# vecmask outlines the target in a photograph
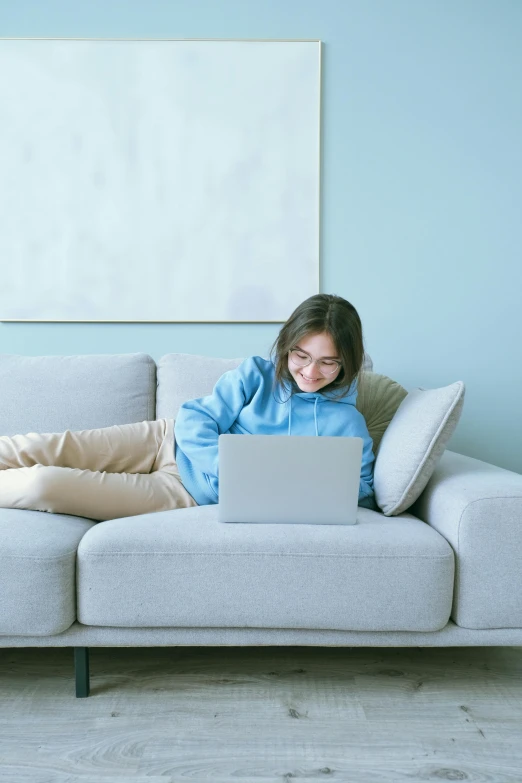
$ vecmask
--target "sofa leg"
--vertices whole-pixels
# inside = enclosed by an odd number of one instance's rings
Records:
[[[76,684],[76,697],[81,698],[89,696],[90,689],[89,674],[89,649],[86,647],[74,647],[75,678]]]

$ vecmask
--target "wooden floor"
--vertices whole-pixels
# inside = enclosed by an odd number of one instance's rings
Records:
[[[522,648],[251,648],[143,648],[91,649],[91,697],[82,700],[74,697],[72,650],[62,649],[0,649],[0,782],[59,783],[155,783],[243,782],[340,781],[354,783],[436,781],[522,781]]]

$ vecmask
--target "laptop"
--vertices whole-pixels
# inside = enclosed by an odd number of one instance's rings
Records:
[[[219,522],[315,524],[356,524],[363,443],[362,438],[338,436],[308,436],[223,434],[218,437],[219,471],[219,493],[218,518]]]

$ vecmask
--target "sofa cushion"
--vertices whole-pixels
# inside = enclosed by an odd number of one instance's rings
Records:
[[[216,504],[108,521],[91,528],[78,547],[78,621],[88,625],[122,627],[233,627],[433,631],[445,627],[451,610],[454,570],[453,550],[441,535],[410,514],[391,519],[368,509],[359,508],[358,524],[350,526],[327,525],[223,524],[218,522]]]
[[[157,363],[157,379],[156,418],[176,418],[181,406],[185,401],[205,396],[211,394],[214,386],[220,377],[226,372],[235,368],[241,364],[243,358],[227,359],[181,353],[173,353],[163,356]]]
[[[157,372],[158,381],[156,418],[176,418],[180,407],[185,401],[210,395],[218,379],[226,372],[235,368],[241,364],[244,358],[228,359],[181,353],[172,353],[164,356],[158,361]],[[365,370],[372,370],[373,365],[370,357],[365,355],[364,366]]]
[[[356,407],[364,416],[373,445],[374,455],[378,454],[381,441],[384,433],[401,403],[408,393],[402,386],[387,376],[369,371],[363,371],[360,376],[358,387],[358,395],[356,403]]]
[[[24,434],[30,432],[61,432],[67,430],[91,429],[155,419],[156,366],[152,358],[143,352],[130,354],[51,356],[28,356],[0,354],[0,387],[2,391],[2,404],[0,408],[0,435]]]
[[[425,487],[445,449],[446,444],[454,431],[462,411],[465,389],[464,383],[460,381],[438,389],[415,389],[404,398],[382,438],[374,469],[374,487],[376,503],[386,516],[401,514],[415,502]]]
[[[35,511],[0,509],[0,635],[42,636],[58,634],[69,628],[76,618],[76,595],[75,572],[77,546],[85,532],[95,525],[93,521],[74,516],[58,515]]]

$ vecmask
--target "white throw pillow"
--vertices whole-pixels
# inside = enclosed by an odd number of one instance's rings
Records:
[[[398,515],[411,506],[423,491],[444,451],[446,444],[455,430],[462,411],[465,391],[465,385],[461,380],[448,386],[437,389],[416,389],[410,392],[401,403],[383,435],[375,462],[374,473],[375,500],[385,516]]]

